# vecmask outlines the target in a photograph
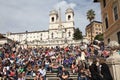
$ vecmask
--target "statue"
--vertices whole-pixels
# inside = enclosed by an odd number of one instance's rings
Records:
[[[110,57],[107,58],[106,61],[108,65],[113,78],[113,80],[120,80],[120,75],[119,77],[120,71],[120,56],[118,51],[119,47],[120,47],[118,42],[114,41],[111,41],[108,46],[111,48],[111,53]]]
[[[112,62],[116,61],[116,60],[120,61],[120,56],[118,50],[119,46],[120,47],[118,42],[114,41],[111,41],[108,45],[111,49],[111,54],[109,58],[108,59],[107,58],[108,62],[112,60]]]

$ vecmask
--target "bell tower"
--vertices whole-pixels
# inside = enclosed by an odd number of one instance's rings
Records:
[[[58,12],[56,10],[52,10],[51,12],[50,10],[50,16],[49,14],[50,17],[49,22],[52,23],[56,23],[58,19]]]
[[[66,13],[66,22],[69,22],[74,21],[74,12],[72,8],[69,8],[67,9],[65,15]]]

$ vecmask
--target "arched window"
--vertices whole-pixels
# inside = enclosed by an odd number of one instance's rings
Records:
[[[120,43],[120,31],[118,33],[117,31],[118,40],[119,45]]]
[[[118,7],[116,2],[113,6],[113,10],[114,18],[115,21],[118,20]]]
[[[110,37],[108,40],[108,43],[110,43]]]
[[[109,26],[108,23],[109,25],[108,21],[108,17],[105,18],[105,25],[107,30]]]
[[[52,16],[51,21],[54,22],[54,17],[53,18]]]
[[[52,32],[51,37],[53,40],[53,34]]]
[[[72,19],[71,18],[70,14],[69,16],[68,14],[68,20]]]
[[[41,32],[41,36],[40,40],[42,40],[42,34]]]
[[[69,38],[71,36],[71,32],[69,30],[68,35],[69,33]]]
[[[42,40],[42,37],[39,39]]]
[[[107,6],[106,5],[106,0],[103,0],[103,7]]]

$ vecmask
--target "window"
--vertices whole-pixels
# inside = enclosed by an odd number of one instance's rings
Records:
[[[98,34],[98,32],[95,33]]]
[[[41,36],[40,40],[42,40],[42,34],[41,32]]]
[[[51,37],[53,40],[53,34],[52,32]]]
[[[108,44],[110,41],[110,39],[108,39]]]
[[[42,38],[42,33],[41,36]]]
[[[100,25],[97,26],[100,28]]]
[[[68,20],[72,19],[71,18],[70,14],[69,16],[68,14]]]
[[[69,33],[69,38],[71,36],[71,32],[69,30],[68,35]]]
[[[39,39],[42,40],[42,37]]]
[[[114,6],[113,10],[114,14],[114,16],[115,22],[118,18],[118,10],[117,6]]]
[[[105,24],[107,30],[108,27],[108,18],[106,17],[105,20]]]
[[[106,5],[106,0],[103,0],[103,7],[107,6]]]
[[[94,30],[92,30],[92,33],[94,33]]]
[[[120,45],[120,30],[117,34],[118,38],[118,42]]]
[[[53,18],[52,16],[51,21],[54,22],[54,17]]]

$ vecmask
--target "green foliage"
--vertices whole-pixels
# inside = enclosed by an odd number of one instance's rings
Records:
[[[88,10],[87,14],[87,18],[91,23],[92,19],[93,21],[95,17],[95,11],[92,10],[94,9],[90,9],[91,10]]]
[[[83,38],[82,33],[79,29],[80,28],[76,28],[74,34],[73,33],[74,38],[72,39],[76,40],[79,40]]]
[[[102,40],[104,40],[103,35],[104,34],[99,34],[95,36],[94,40],[104,41]]]

